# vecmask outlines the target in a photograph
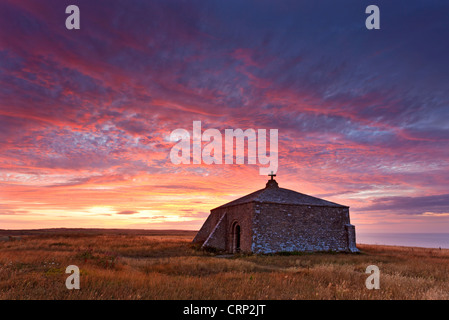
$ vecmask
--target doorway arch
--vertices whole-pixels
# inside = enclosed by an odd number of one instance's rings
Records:
[[[237,221],[233,223],[231,231],[232,239],[232,247],[231,249],[232,253],[236,253],[240,252],[241,248],[241,228]]]

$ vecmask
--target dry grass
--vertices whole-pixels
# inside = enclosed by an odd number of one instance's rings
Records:
[[[362,254],[337,254],[323,253],[288,255],[243,255],[225,258],[201,251],[190,243],[194,233],[181,233],[168,232],[148,236],[128,234],[124,235],[105,234],[57,234],[24,236],[18,241],[0,241],[0,299],[449,299],[449,250],[397,247],[370,245],[359,245]],[[81,290],[68,290],[65,286],[65,267],[73,264],[79,266],[81,273]],[[376,264],[381,270],[380,290],[369,290],[365,288],[366,266]]]

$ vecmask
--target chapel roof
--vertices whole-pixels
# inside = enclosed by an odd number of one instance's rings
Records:
[[[252,202],[263,203],[288,204],[289,205],[298,205],[321,206],[330,207],[349,208],[342,205],[318,198],[297,192],[292,190],[279,187],[277,182],[273,178],[268,181],[266,187],[242,197],[220,206],[215,209],[228,207]]]

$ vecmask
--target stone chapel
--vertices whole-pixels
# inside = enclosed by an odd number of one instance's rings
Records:
[[[259,253],[291,252],[296,251],[324,251],[357,252],[355,237],[355,226],[350,224],[349,207],[341,205],[284,188],[280,188],[274,178],[275,174],[271,174],[265,188],[252,193],[213,209],[194,239],[194,243],[201,244],[203,248],[213,248],[219,251],[234,253],[238,252]]]

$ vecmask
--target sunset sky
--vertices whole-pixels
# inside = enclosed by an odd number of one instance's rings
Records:
[[[251,1],[205,0],[173,1],[99,0],[48,1],[0,0],[0,229],[78,227],[168,229],[199,229],[212,208],[264,187],[268,177],[259,175],[259,165],[193,165],[173,165],[169,156],[174,143],[168,140],[172,131],[180,127],[191,131],[193,121],[201,121],[203,129],[279,129],[279,166],[276,179],[282,187],[350,206],[351,220],[358,232],[448,232],[449,224],[449,1]],[[365,7],[377,3],[381,14],[381,30],[366,30]],[[81,30],[67,30],[65,8],[73,3],[80,7]]]

